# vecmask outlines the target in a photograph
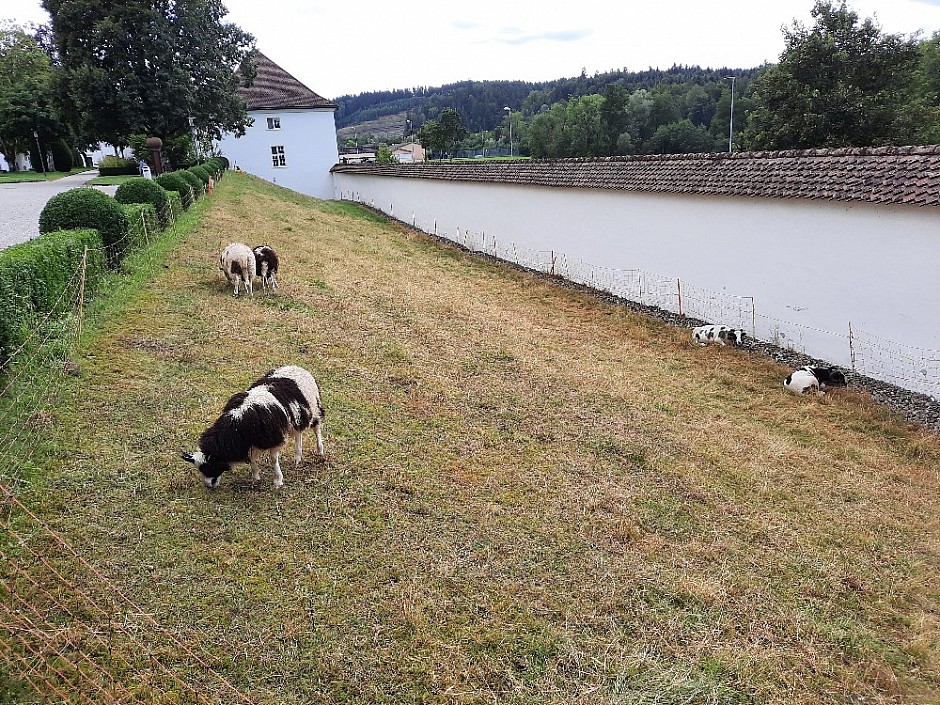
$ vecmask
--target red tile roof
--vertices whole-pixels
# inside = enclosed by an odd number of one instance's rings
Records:
[[[257,73],[252,85],[248,87],[239,87],[238,95],[246,102],[248,110],[329,108],[334,110],[339,109],[337,105],[314,92],[259,51],[255,59]]]
[[[927,146],[826,149],[790,151],[668,155],[546,160],[470,162],[436,162],[390,165],[335,165],[332,172],[459,181],[519,184],[553,187],[582,188],[668,193],[779,198],[800,198],[897,204],[940,205],[940,145]]]

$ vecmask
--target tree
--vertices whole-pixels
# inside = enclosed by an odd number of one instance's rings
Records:
[[[672,154],[710,152],[714,151],[718,145],[715,139],[704,126],[693,125],[687,118],[677,122],[659,126],[651,137],[644,145],[644,152],[652,154]]]
[[[398,159],[395,156],[390,148],[387,145],[383,144],[378,147],[376,154],[375,163],[387,165],[398,163]]]
[[[778,64],[770,67],[756,80],[755,96],[759,105],[750,115],[744,138],[750,149],[777,149],[897,144],[909,140],[911,131],[910,112],[905,109],[912,99],[919,56],[917,39],[883,33],[871,18],[859,23],[859,17],[843,3],[837,5],[831,0],[817,0],[812,12],[816,24],[808,28],[796,22],[784,31],[785,47]]]
[[[610,84],[605,88],[604,100],[600,110],[601,123],[603,132],[603,154],[608,155],[619,154],[618,145],[618,140],[623,133],[627,132],[630,118],[627,108],[629,93],[623,88],[615,84]]]
[[[122,146],[130,134],[145,133],[170,139],[190,131],[189,117],[194,117],[194,129],[218,138],[225,131],[243,134],[248,122],[245,106],[236,93],[239,77],[249,82],[255,74],[250,61],[254,39],[235,25],[221,22],[226,11],[220,0],[125,0],[105,3],[98,0],[43,0],[43,7],[52,15],[53,36],[62,67],[57,83],[59,99],[68,112],[79,117],[77,128],[81,134]]]
[[[40,45],[23,26],[8,24],[0,26],[0,149],[12,169],[16,164],[16,154],[36,149],[36,133],[45,153],[47,145],[67,133],[54,106],[53,79],[53,67],[49,58]],[[37,170],[43,165],[37,160],[34,165]]]
[[[441,128],[439,123],[435,120],[427,120],[417,132],[416,137],[419,142],[430,155],[435,152],[442,153],[447,146],[447,136]]]
[[[442,139],[447,149],[456,150],[456,144],[467,135],[467,131],[463,124],[462,119],[458,111],[450,108],[447,108],[442,111],[438,120],[439,128],[442,134]]]

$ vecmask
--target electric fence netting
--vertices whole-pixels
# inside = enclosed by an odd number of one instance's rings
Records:
[[[894,342],[855,328],[848,322],[846,332],[829,331],[762,314],[754,297],[707,289],[690,282],[637,269],[615,269],[576,258],[558,250],[530,248],[488,233],[458,227],[451,232],[441,227],[437,220],[425,221],[412,214],[409,224],[414,228],[453,242],[471,252],[483,254],[539,272],[608,293],[628,301],[710,323],[719,323],[742,329],[753,337],[792,351],[823,357],[830,352],[857,373],[916,392],[940,399],[940,351],[915,347]],[[358,193],[341,194],[345,199],[366,205]]]
[[[90,289],[88,262],[96,256],[124,254],[151,241],[156,232],[143,213],[126,238],[97,252],[87,247],[81,261],[48,310],[28,317],[28,334],[5,360],[0,361],[0,690],[24,699],[61,703],[248,703],[253,701],[221,674],[230,659],[206,651],[207,637],[197,631],[166,629],[149,610],[132,597],[135,587],[146,583],[146,576],[120,574],[120,566],[98,567],[83,552],[83,545],[55,528],[49,512],[81,512],[81,508],[60,505],[46,479],[54,464],[70,452],[55,438],[56,410],[70,376],[79,373],[75,360],[81,336],[84,305]]]

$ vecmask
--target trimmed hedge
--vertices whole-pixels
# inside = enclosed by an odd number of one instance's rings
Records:
[[[60,138],[52,142],[51,149],[54,166],[56,171],[68,172],[73,168],[74,164],[73,149],[64,139]]]
[[[161,227],[165,227],[169,222],[170,214],[168,210],[168,202],[167,191],[159,184],[144,177],[127,181],[119,185],[113,198],[123,204],[135,204],[148,203],[153,206],[159,219]]]
[[[160,222],[157,213],[152,204],[148,203],[133,203],[122,206],[129,223],[129,242],[122,255],[129,249],[140,249],[148,243],[156,231],[160,229]]]
[[[202,181],[203,186],[207,186],[211,177],[211,173],[203,167],[199,166],[196,166],[186,170],[193,174]]]
[[[137,161],[111,155],[107,155],[99,162],[98,166],[99,176],[139,175],[140,171]]]
[[[205,185],[202,180],[190,171],[188,170],[179,170],[173,173],[177,174],[187,182],[190,186],[192,188],[194,201],[199,198],[205,193]]]
[[[0,251],[0,367],[36,326],[38,316],[49,312],[58,305],[64,311],[75,301],[59,298],[80,266],[86,246],[88,250],[85,289],[86,296],[93,291],[97,282],[107,270],[102,239],[97,229],[87,229],[48,232],[32,240],[12,246]]]
[[[41,233],[80,228],[95,228],[100,232],[102,241],[107,249],[109,262],[116,265],[126,248],[129,226],[128,220],[121,206],[115,199],[100,191],[87,187],[81,187],[60,193],[52,197],[43,209],[39,218],[39,229]]]
[[[195,197],[193,193],[192,187],[186,179],[181,176],[180,172],[168,172],[156,177],[155,182],[165,189],[169,194],[177,193],[181,200],[182,207],[187,208],[195,201]]]
[[[171,222],[175,222],[179,218],[183,211],[182,199],[180,193],[176,191],[167,191],[168,203],[168,209],[171,218]]]

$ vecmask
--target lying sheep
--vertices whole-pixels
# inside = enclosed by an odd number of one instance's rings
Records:
[[[237,393],[230,398],[215,423],[200,435],[198,452],[183,452],[181,457],[199,470],[208,489],[216,487],[222,474],[231,469],[234,463],[244,462],[250,464],[253,480],[261,478],[258,463],[263,452],[268,450],[273,456],[276,489],[284,485],[278,456],[290,437],[294,437],[294,455],[295,469],[300,465],[302,454],[302,431],[314,427],[317,435],[318,455],[324,456],[322,426],[325,416],[317,383],[309,372],[299,366],[284,366],[271,371],[252,384],[246,392]]]
[[[745,332],[741,329],[732,328],[724,325],[707,325],[697,327],[693,329],[693,339],[701,345],[704,346],[710,343],[716,343],[724,347],[728,342],[735,346],[741,345],[745,336]]]
[[[798,394],[804,394],[811,391],[818,396],[824,396],[824,390],[827,386],[842,387],[847,385],[846,379],[843,373],[835,367],[823,367],[805,366],[791,373],[784,382],[784,386],[791,391]]]
[[[270,245],[262,245],[254,248],[253,252],[256,264],[255,273],[261,280],[264,290],[267,290],[269,282],[271,285],[272,291],[276,291],[279,287],[276,276],[278,272],[279,260],[276,252]]]
[[[245,244],[236,242],[230,244],[224,248],[220,256],[220,266],[230,283],[234,285],[234,296],[237,297],[239,292],[239,281],[243,281],[246,293],[253,296],[252,280],[256,269],[255,253]]]

